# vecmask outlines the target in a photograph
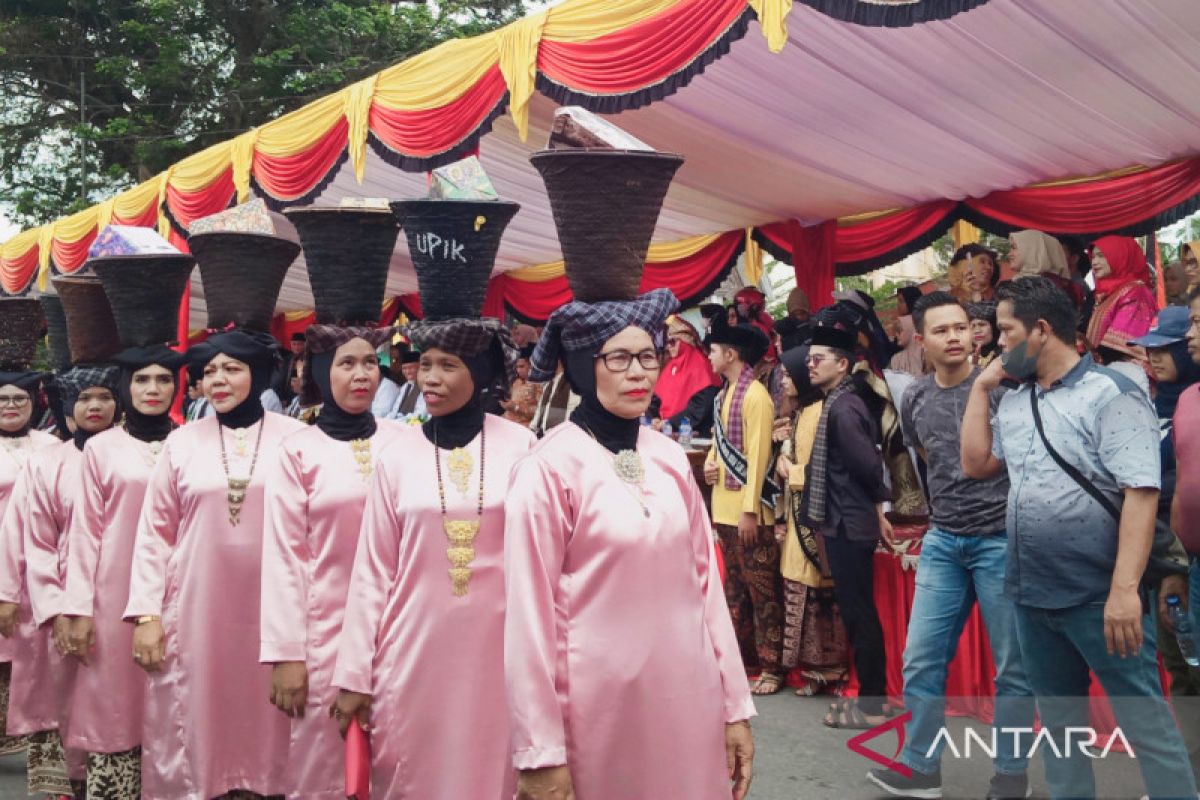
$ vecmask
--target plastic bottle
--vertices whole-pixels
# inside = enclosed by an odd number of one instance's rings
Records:
[[[672,438],[673,434],[673,428],[668,420],[664,420],[662,426],[661,431],[666,437]]]
[[[1200,648],[1197,643],[1195,631],[1188,611],[1184,609],[1178,595],[1172,594],[1167,597],[1166,601],[1170,618],[1181,653],[1188,665],[1195,667],[1200,666]]]
[[[644,414],[640,418],[640,424],[647,427],[651,425],[651,420],[649,416]]]
[[[678,441],[680,445],[686,449],[690,449],[692,445],[692,427],[689,419],[685,416],[680,423],[678,435]]]

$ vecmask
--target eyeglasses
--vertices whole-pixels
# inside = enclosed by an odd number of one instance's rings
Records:
[[[11,406],[17,408],[22,408],[31,401],[29,395],[0,395],[0,407]]]
[[[643,369],[649,371],[656,371],[662,368],[662,352],[654,349],[646,349],[635,354],[624,350],[617,350],[606,353],[597,354],[595,358],[603,361],[609,371],[617,373],[628,371],[635,358]]]
[[[806,363],[818,366],[825,360],[831,358],[831,356],[816,354],[809,354],[806,359]]]

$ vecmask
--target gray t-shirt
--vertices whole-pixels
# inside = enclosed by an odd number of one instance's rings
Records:
[[[925,450],[927,466],[927,481],[931,502],[931,520],[935,528],[959,535],[990,535],[1004,532],[1009,484],[1008,476],[1003,473],[990,480],[973,480],[964,474],[961,461],[961,424],[971,389],[980,371],[976,368],[966,380],[952,388],[939,388],[932,374],[924,376],[906,391],[901,413],[902,429],[908,446]],[[994,415],[1001,394],[999,390],[991,395],[991,407]]]

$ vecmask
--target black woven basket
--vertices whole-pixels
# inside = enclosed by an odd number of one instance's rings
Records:
[[[289,208],[283,212],[298,231],[303,249],[313,296],[317,322],[323,324],[365,324],[377,322],[380,318],[388,273],[400,228],[392,214],[382,209],[326,207]]]
[[[239,327],[269,333],[275,306],[286,273],[300,252],[300,244],[277,236],[253,233],[221,231],[197,234],[190,237],[188,243],[199,267],[207,309],[209,328],[221,329],[233,324]]]
[[[391,203],[392,210],[405,229],[411,258],[416,272],[423,315],[426,321],[461,317],[474,318],[480,317],[489,280],[503,233],[520,206],[514,202],[497,200],[419,199]]]
[[[88,265],[100,279],[111,306],[121,340],[125,347],[143,347],[177,342],[180,304],[195,262],[191,255],[149,254],[101,258],[89,261]]]
[[[28,370],[36,355],[37,345],[45,333],[46,321],[41,304],[36,299],[23,297],[0,297],[0,370],[9,371],[23,371]]]
[[[638,296],[645,259],[665,197],[674,175],[684,160],[680,155],[652,152],[577,149],[540,151],[529,157],[546,185],[564,259],[567,279],[576,301],[630,300]]]
[[[56,372],[61,372],[70,368],[71,362],[65,312],[61,299],[56,294],[42,294],[39,298],[47,324],[47,333],[50,364],[51,369]]]
[[[53,283],[61,301],[66,315],[68,338],[72,364],[77,365],[101,363],[109,360],[123,348],[111,307],[100,280],[93,276],[54,277]]]

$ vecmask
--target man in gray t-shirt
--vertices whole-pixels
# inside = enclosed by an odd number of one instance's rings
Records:
[[[891,770],[873,770],[867,777],[893,795],[908,797],[941,797],[940,761],[947,671],[971,607],[978,601],[995,658],[997,752],[988,798],[1025,798],[1028,785],[1026,774],[1028,742],[1021,747],[999,729],[1032,728],[1035,704],[1024,672],[1017,637],[1014,606],[1004,592],[1007,540],[1005,533],[1008,480],[1003,474],[979,481],[966,476],[961,465],[961,426],[971,389],[980,372],[970,364],[970,332],[967,312],[949,293],[935,292],[916,301],[913,314],[915,327],[933,371],[910,387],[904,397],[901,418],[905,440],[926,462],[932,526],[923,538],[903,666],[905,707],[913,714],[899,760],[914,771],[909,778]],[[993,409],[999,401],[999,392],[993,398]]]

